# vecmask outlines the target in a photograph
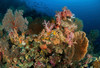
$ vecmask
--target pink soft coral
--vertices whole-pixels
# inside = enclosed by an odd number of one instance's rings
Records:
[[[47,32],[51,32],[55,25],[54,23],[50,23],[49,20],[47,23],[45,19],[43,23]]]
[[[44,68],[46,66],[41,62],[39,61],[35,63],[34,68]]]
[[[55,15],[56,19],[56,24],[60,26],[61,22],[61,12],[59,12]]]
[[[70,10],[66,9],[66,7],[64,7],[62,12],[61,13],[63,19],[66,20],[67,17],[70,17],[70,19],[73,15]]]
[[[73,43],[74,33],[72,32],[66,27],[67,28],[64,28],[66,36],[67,34],[66,40],[70,48],[72,44],[73,46]]]

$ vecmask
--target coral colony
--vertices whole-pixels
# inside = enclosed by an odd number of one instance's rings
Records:
[[[13,11],[10,9],[8,9],[7,13],[6,13],[2,22],[4,30],[8,33],[8,35],[6,34],[0,41],[0,62],[1,66],[5,65],[5,68],[30,68],[28,67],[35,68],[54,68],[52,67],[59,68],[67,68],[71,67],[74,68],[78,66],[79,61],[83,59],[85,56],[87,52],[88,42],[89,42],[86,36],[85,32],[81,31],[77,31],[78,26],[75,23],[74,18],[75,18],[73,14],[72,14],[70,10],[65,7],[64,6],[63,11],[59,12],[56,13],[55,18],[50,21],[48,21],[44,20],[43,24],[44,28],[38,35],[34,34],[35,35],[27,35],[26,32],[28,26],[28,22],[26,18],[23,18],[23,11],[19,10],[20,11],[16,10],[13,14]]]

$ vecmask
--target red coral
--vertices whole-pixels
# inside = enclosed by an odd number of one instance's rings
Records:
[[[61,24],[61,20],[66,20],[68,16],[70,18],[75,18],[72,16],[74,16],[71,12],[70,10],[66,9],[66,7],[64,7],[62,12],[57,12],[55,16],[56,18],[56,24],[57,26],[55,27],[59,29],[59,27]]]
[[[65,21],[66,19],[66,17],[70,17],[71,19],[72,15],[72,14],[70,10],[66,9],[66,7],[64,7],[62,13],[61,11],[62,17]]]

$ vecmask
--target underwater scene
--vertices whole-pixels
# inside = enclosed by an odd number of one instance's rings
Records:
[[[98,0],[0,0],[0,68],[100,68],[100,1]]]

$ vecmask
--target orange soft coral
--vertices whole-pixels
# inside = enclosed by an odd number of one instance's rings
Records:
[[[41,45],[40,44],[40,48],[44,50],[45,49],[47,49],[47,45],[45,44]]]

